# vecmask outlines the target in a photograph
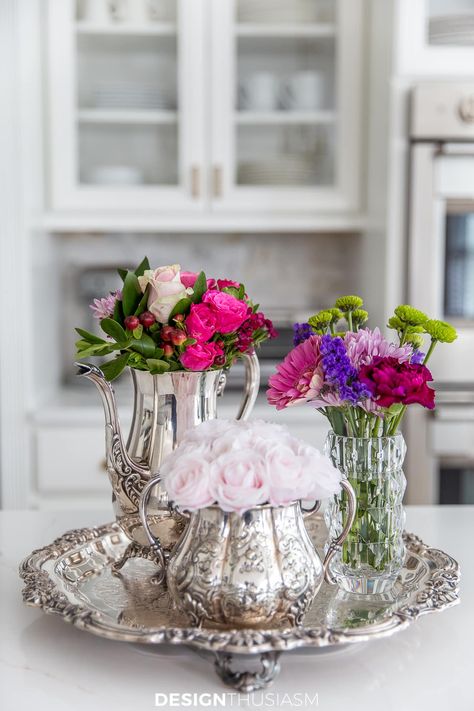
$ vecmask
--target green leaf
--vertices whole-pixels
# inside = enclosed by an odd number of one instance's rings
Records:
[[[153,358],[157,359],[161,359],[161,358],[164,354],[164,350],[161,348],[155,348],[154,355],[153,353]]]
[[[192,303],[192,299],[187,297],[186,297],[177,302],[177,303],[170,313],[169,322],[175,316],[179,314],[183,314],[188,311]]]
[[[137,276],[132,272],[128,272],[125,278],[122,291],[122,303],[124,315],[127,316],[134,314],[135,310],[140,302],[142,297],[141,291]]]
[[[107,342],[101,338],[92,333],[80,328],[75,328],[76,332],[86,341],[90,343],[100,343],[104,344]]]
[[[116,342],[121,343],[125,343],[127,340],[127,336],[124,330],[120,324],[110,318],[105,319],[101,320],[101,327],[105,333],[113,338]]]
[[[135,351],[139,353],[146,358],[152,358],[154,354],[156,349],[156,345],[154,341],[151,337],[146,334],[143,334],[140,340],[134,339],[131,341],[130,348]]]
[[[114,307],[113,320],[120,324],[121,325],[123,325],[124,321],[123,309],[122,305],[122,301],[118,299],[116,299]]]
[[[93,356],[97,356],[108,355],[115,349],[107,344],[89,344],[84,347],[80,341],[76,343],[77,353],[77,357],[81,359]]]
[[[124,369],[127,365],[130,358],[130,353],[124,353],[113,360],[106,363],[101,366],[101,369],[105,376],[107,380],[111,381],[115,379]]]
[[[197,303],[201,300],[203,295],[207,289],[207,281],[205,273],[202,270],[199,274],[193,287],[193,293],[191,299],[193,303]]]
[[[149,290],[148,284],[143,295],[141,298],[139,303],[135,311],[134,315],[136,316],[140,316],[143,312],[147,310],[147,306]]]
[[[194,338],[187,338],[182,345],[185,347],[192,345],[193,345],[198,341]]]
[[[162,374],[170,369],[170,364],[162,360],[156,359],[147,359],[147,364],[152,374]]]
[[[148,258],[145,256],[141,263],[139,265],[135,270],[135,272],[134,272],[137,277],[142,276],[146,270],[150,270],[150,266]]]
[[[173,360],[174,361],[168,361],[168,363],[170,371],[178,371],[183,369],[181,364],[180,364]]]
[[[141,337],[143,333],[143,326],[140,324],[138,327],[133,330],[133,335],[134,339],[140,340]]]
[[[244,300],[245,294],[245,286],[242,284],[240,284],[237,298],[240,300]]]
[[[239,289],[238,289],[234,287],[224,287],[222,290],[223,292],[233,296],[236,298],[239,298]]]
[[[118,268],[117,271],[123,282],[125,280],[127,273],[128,273],[126,269]]]

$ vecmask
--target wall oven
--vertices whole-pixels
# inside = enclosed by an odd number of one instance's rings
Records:
[[[408,300],[430,314],[453,323],[459,331],[458,341],[448,346],[439,346],[430,364],[437,382],[437,408],[434,413],[418,410],[409,414],[407,433],[409,441],[407,468],[410,480],[407,498],[410,503],[474,503],[474,83],[444,82],[431,82],[417,86],[413,91],[411,111],[411,140],[408,266]]]

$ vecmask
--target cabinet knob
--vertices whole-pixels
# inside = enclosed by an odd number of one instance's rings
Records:
[[[460,102],[458,108],[458,112],[460,117],[463,122],[468,123],[474,123],[474,94],[464,97]]]
[[[200,167],[194,164],[191,168],[191,196],[196,199],[200,197]]]
[[[221,165],[215,165],[213,168],[212,178],[213,188],[213,193],[214,197],[222,197],[222,183],[223,173]]]

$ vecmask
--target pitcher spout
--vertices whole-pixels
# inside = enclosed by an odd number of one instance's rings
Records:
[[[77,375],[91,380],[96,386],[100,394],[104,410],[105,420],[107,468],[115,471],[117,475],[128,477],[132,475],[137,475],[144,480],[150,479],[150,470],[134,461],[129,456],[123,440],[114,391],[112,386],[100,369],[93,365],[79,362],[75,363],[78,369]]]

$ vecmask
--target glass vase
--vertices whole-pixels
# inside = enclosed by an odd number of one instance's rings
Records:
[[[353,487],[357,498],[357,510],[354,523],[341,548],[332,559],[330,570],[343,590],[361,594],[385,593],[391,589],[403,564],[405,550],[402,536],[405,519],[404,507],[402,503],[406,482],[402,467],[406,451],[406,446],[402,435],[368,438],[339,436],[329,432],[324,449],[331,460]],[[330,537],[334,538],[341,533],[347,517],[348,505],[346,493],[343,491],[330,502],[325,515]]]

